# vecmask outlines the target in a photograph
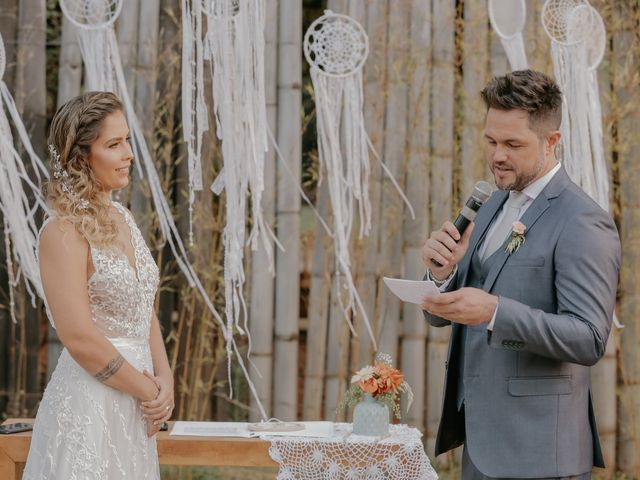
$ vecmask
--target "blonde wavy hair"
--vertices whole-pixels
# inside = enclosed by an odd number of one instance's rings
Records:
[[[53,117],[48,140],[58,154],[62,170],[68,172],[68,184],[73,192],[72,196],[65,190],[62,179],[54,176],[54,158],[50,159],[50,180],[46,186],[47,201],[54,215],[61,220],[69,221],[81,235],[85,237],[89,243],[99,246],[110,246],[115,244],[118,233],[116,222],[109,216],[110,203],[105,203],[102,194],[104,190],[102,183],[95,177],[88,163],[91,147],[98,137],[105,118],[116,111],[124,111],[122,101],[112,92],[88,92],[71,99],[61,106]],[[86,206],[80,206],[80,200],[86,200]]]

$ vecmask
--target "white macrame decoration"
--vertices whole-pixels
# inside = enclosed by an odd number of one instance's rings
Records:
[[[546,33],[551,39],[552,60],[556,79],[563,93],[562,120],[561,128],[562,162],[571,179],[605,209],[609,212],[609,181],[604,152],[602,119],[597,76],[597,68],[603,57],[606,45],[606,31],[602,19],[597,11],[585,0],[547,0],[543,6],[542,20]],[[614,313],[613,320],[618,329],[623,327]]]
[[[85,67],[86,85],[87,89],[113,91],[118,93],[124,104],[131,134],[132,144],[138,160],[136,164],[140,175],[147,178],[163,236],[169,244],[178,265],[192,287],[196,288],[219,325],[226,344],[229,387],[231,397],[233,394],[231,376],[231,358],[235,355],[259,407],[262,417],[266,419],[266,414],[259,400],[233,336],[233,325],[225,324],[190,263],[184,246],[174,221],[170,207],[164,196],[160,180],[145,140],[131,100],[129,96],[113,25],[121,11],[123,0],[60,0],[62,11],[78,28],[79,44]],[[188,148],[198,152],[198,142],[192,142],[192,129],[188,141]],[[190,182],[191,187],[198,182]],[[191,117],[187,115],[187,122]]]
[[[592,196],[597,191],[589,128],[589,110],[588,91],[589,65],[586,40],[596,29],[593,10],[585,0],[547,0],[543,6],[542,19],[544,28],[551,40],[552,60],[556,79],[563,93],[561,138],[563,164],[572,180]]]
[[[34,308],[37,295],[44,299],[44,295],[40,277],[36,251],[38,230],[35,223],[35,215],[41,207],[46,213],[47,209],[40,187],[42,178],[48,179],[47,169],[34,151],[14,101],[6,85],[2,79],[6,68],[6,56],[3,40],[0,35],[0,210],[4,220],[5,249],[7,268],[9,278],[10,312],[13,321],[16,322],[14,307],[14,289],[18,283],[22,274]],[[22,145],[31,163],[31,170],[34,180],[30,179],[21,156],[14,147],[11,125],[4,109],[8,112]],[[14,258],[18,268],[17,275],[14,275]]]
[[[318,147],[320,164],[326,175],[333,214],[333,233],[336,263],[336,281],[342,286],[341,276],[346,282],[346,302],[339,296],[342,309],[352,333],[356,335],[350,316],[357,309],[362,316],[364,324],[375,348],[376,341],[350,272],[349,241],[356,211],[359,216],[359,236],[368,235],[371,227],[371,207],[368,195],[370,169],[369,148],[378,159],[364,127],[362,69],[369,52],[368,37],[361,25],[350,17],[326,10],[324,14],[313,22],[304,35],[304,55],[309,64],[316,105]],[[380,162],[382,168],[402,197],[414,218],[414,212],[408,200],[384,163]]]
[[[200,0],[193,2],[181,0],[183,37],[182,60],[182,107],[183,137],[187,147],[188,179],[189,192],[188,196],[189,206],[189,243],[193,245],[193,205],[195,201],[195,192],[203,190],[202,169],[202,147],[203,135],[208,129],[208,111],[204,96],[204,51],[202,22],[203,18],[203,6]]]
[[[262,197],[264,189],[264,166],[268,145],[266,103],[264,81],[264,54],[265,0],[212,0],[207,3],[206,15],[208,27],[204,47],[205,58],[210,60],[213,99],[215,106],[216,132],[221,144],[224,167],[211,189],[218,194],[224,189],[226,196],[226,223],[224,231],[225,258],[224,263],[225,293],[225,310],[228,328],[234,326],[239,332],[249,335],[246,325],[247,311],[243,293],[245,279],[244,268],[244,247],[248,244],[254,251],[261,245],[268,254],[273,274],[273,243],[275,237],[263,217],[262,206]],[[252,230],[246,238],[248,201],[250,196]],[[239,323],[242,316],[245,324],[243,329]]]
[[[489,0],[488,5],[490,22],[493,29],[498,35],[505,51],[511,67],[512,71],[527,69],[528,65],[522,33],[526,20],[526,6],[524,0]]]

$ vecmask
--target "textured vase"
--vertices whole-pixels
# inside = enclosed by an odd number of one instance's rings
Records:
[[[365,393],[364,400],[355,406],[353,418],[353,434],[375,436],[387,436],[389,429],[389,411],[387,405],[379,404],[369,393]]]

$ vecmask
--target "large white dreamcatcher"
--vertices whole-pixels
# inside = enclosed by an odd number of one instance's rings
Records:
[[[32,148],[27,132],[11,95],[3,79],[6,66],[6,56],[3,40],[0,35],[0,209],[4,223],[4,241],[7,266],[7,272],[9,277],[10,313],[13,321],[16,321],[14,309],[14,289],[20,280],[20,274],[24,275],[26,287],[35,308],[36,295],[44,298],[40,277],[36,251],[38,230],[34,218],[39,208],[47,210],[40,186],[42,178],[48,178],[47,169]],[[5,113],[5,109],[9,114],[22,146],[30,160],[31,172],[35,179],[31,181],[21,156],[14,147],[13,138],[10,123]],[[14,277],[14,258],[17,262],[18,272]]]
[[[602,116],[597,76],[597,68],[603,57],[606,45],[606,32],[604,24],[598,12],[585,0],[547,0],[543,6],[542,20],[546,33],[551,39],[552,60],[556,79],[563,93],[564,98],[562,110],[561,139],[563,165],[574,182],[578,185],[607,211],[609,210],[609,183],[603,144]],[[613,320],[617,327],[623,328],[614,313]]]
[[[349,315],[357,310],[362,316],[365,326],[375,348],[376,342],[366,313],[354,284],[350,269],[349,243],[356,211],[359,217],[359,236],[368,235],[371,225],[371,207],[368,195],[370,170],[369,149],[379,161],[365,129],[363,111],[363,88],[362,69],[369,52],[368,37],[361,25],[350,17],[327,11],[310,25],[304,37],[304,54],[310,66],[310,72],[314,90],[316,106],[318,149],[321,169],[326,177],[332,207],[334,248],[337,266],[336,280],[341,286],[342,276],[346,282],[346,302],[340,297],[341,305],[352,333],[356,335]],[[414,218],[414,212],[408,200],[384,163],[380,162],[382,168],[402,197]]]
[[[491,25],[500,38],[501,43],[505,51],[512,70],[520,70],[528,68],[526,53],[522,33],[526,20],[526,6],[524,0],[489,0],[488,4],[489,12],[489,17]]]
[[[124,104],[131,134],[132,144],[138,160],[136,164],[140,175],[147,178],[156,212],[163,236],[168,241],[177,263],[190,285],[198,290],[208,308],[218,323],[225,339],[228,364],[229,387],[231,391],[231,357],[235,355],[254,396],[258,398],[234,339],[232,325],[225,324],[190,263],[184,246],[174,221],[170,207],[163,194],[160,180],[145,140],[131,100],[129,96],[113,25],[121,11],[123,0],[61,0],[61,6],[64,13],[78,28],[78,37],[85,68],[87,88],[94,90],[107,90],[117,92]],[[258,403],[262,416],[266,416],[264,410],[258,399]]]
[[[589,116],[588,85],[590,76],[587,43],[589,37],[597,28],[594,11],[585,0],[547,0],[543,6],[542,17],[543,26],[551,40],[551,50],[555,77],[563,93],[562,122],[561,126],[562,140],[562,157],[563,163],[572,180],[593,196],[597,190],[589,127]],[[607,181],[606,177],[597,181]]]

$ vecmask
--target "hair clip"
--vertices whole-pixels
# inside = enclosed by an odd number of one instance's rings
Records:
[[[49,144],[48,147],[53,164],[53,174],[54,178],[61,182],[63,191],[75,201],[80,209],[85,210],[89,208],[89,202],[85,199],[80,198],[71,185],[70,177],[67,171],[62,168],[60,157],[53,144]]]

